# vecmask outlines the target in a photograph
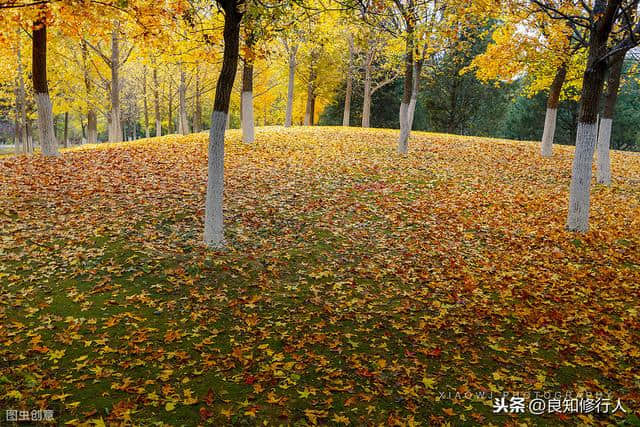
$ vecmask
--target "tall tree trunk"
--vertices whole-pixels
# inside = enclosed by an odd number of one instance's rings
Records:
[[[414,44],[413,39],[413,25],[411,21],[407,19],[407,29],[405,55],[405,70],[403,96],[400,107],[399,117],[400,127],[400,134],[398,144],[398,153],[405,156],[408,152],[408,142],[410,133],[409,114],[409,105],[411,100],[413,84],[413,48]]]
[[[309,76],[307,88],[307,99],[304,122],[304,126],[313,126],[314,122],[315,111],[315,83],[317,71],[316,68],[316,62],[319,55],[319,51],[314,49],[311,53],[311,57],[309,71]]]
[[[187,116],[186,97],[186,78],[182,62],[180,65],[180,73],[179,96],[179,133],[186,136],[189,132],[189,125]]]
[[[305,113],[304,124],[306,126],[313,126],[314,114],[315,116],[314,107],[314,96],[313,83],[309,80],[307,90],[307,100]]]
[[[410,102],[408,108],[408,126],[410,130],[413,128],[414,117],[417,104],[417,100],[419,92],[420,78],[423,62],[422,58],[414,62],[413,68],[412,85],[412,90]]]
[[[155,126],[155,136],[158,137],[162,135],[162,129],[160,111],[159,86],[158,78],[157,73],[157,67],[154,66],[153,70],[154,92],[154,104]]]
[[[36,101],[38,116],[38,123],[41,151],[44,156],[59,156],[59,153],[53,123],[53,119],[52,106],[48,90],[47,69],[47,43],[46,24],[43,18],[34,23],[32,39],[32,76],[34,95]]]
[[[28,154],[32,154],[34,150],[33,134],[32,129],[32,124],[31,120],[27,120],[26,124],[27,146],[27,152]]]
[[[224,49],[222,66],[217,84],[209,138],[208,155],[208,175],[205,207],[204,234],[204,243],[210,247],[220,247],[224,245],[223,206],[224,178],[224,138],[230,98],[237,69],[240,24],[243,14],[237,10],[236,0],[218,0],[225,11],[223,36],[224,40]]]
[[[371,74],[372,62],[373,59],[370,52],[367,58],[365,65],[365,71],[364,86],[363,99],[362,122],[362,128],[370,128],[370,112],[371,108],[372,86],[372,78]]]
[[[65,112],[64,115],[64,124],[63,141],[64,147],[67,148],[69,147],[68,134],[68,112]]]
[[[123,138],[123,134],[121,124],[120,99],[120,85],[119,78],[120,60],[119,37],[120,23],[116,20],[113,25],[111,40],[111,57],[109,62],[111,73],[111,91],[110,95],[111,107],[111,120],[108,134],[109,142],[120,142]]]
[[[16,104],[19,128],[17,132],[21,144],[20,151],[26,154],[28,151],[27,126],[26,95],[22,60],[22,56],[19,35],[18,38],[18,43],[16,47],[17,51],[17,81]]]
[[[557,70],[553,81],[550,87],[545,118],[544,130],[541,145],[541,151],[542,157],[551,157],[553,144],[555,133],[557,116],[557,112],[561,91],[566,77],[567,69],[566,64],[562,64]]]
[[[89,73],[88,52],[86,41],[82,40],[81,45],[83,64],[83,69],[85,88],[87,103],[87,143],[94,144],[98,142],[97,137],[98,137],[97,126],[97,114],[95,108],[92,103],[92,84]]]
[[[143,68],[143,106],[144,112],[145,134],[145,138],[150,138],[149,121],[148,101],[147,92],[147,68],[146,64]]]
[[[169,80],[168,93],[168,134],[172,134],[173,132],[173,99],[172,84],[172,80]]]
[[[109,64],[111,72],[110,95],[111,108],[110,115],[110,126],[108,130],[108,138],[109,142],[119,142],[123,140],[123,133],[120,108],[120,88],[119,75],[120,61],[119,38],[119,33],[120,23],[116,20],[113,27],[111,41],[111,56]]]
[[[343,114],[343,126],[347,127],[350,126],[350,112],[351,106],[352,88],[353,72],[354,50],[355,52],[353,35],[350,33],[348,37],[349,49],[349,58],[347,74],[347,78],[345,96],[345,100]]]
[[[200,66],[196,65],[195,72],[195,98],[194,121],[194,132],[202,132],[202,110],[200,89],[200,80],[199,67]]]
[[[607,81],[607,87],[605,95],[605,105],[600,120],[597,145],[597,182],[609,186],[611,182],[610,145],[612,125],[617,99],[626,51],[623,51],[611,57],[611,64]]]
[[[254,117],[253,94],[253,60],[250,56],[250,52],[245,59],[242,78],[242,93],[241,97],[242,115],[242,139],[244,143],[250,143],[254,142]]]
[[[294,92],[294,84],[296,64],[296,56],[298,48],[298,44],[292,46],[289,55],[288,79],[287,102],[285,120],[285,127],[291,127],[292,123],[293,102]]]
[[[14,139],[13,137],[14,143],[14,150],[16,156],[20,154],[24,146],[20,129],[19,112],[18,90],[16,86],[15,93],[16,100],[14,108]]]
[[[597,138],[597,119],[607,65],[604,59],[607,53],[607,44],[618,8],[620,2],[611,0],[605,4],[602,0],[597,0],[597,6],[603,10],[590,30],[587,64],[583,79],[583,86],[581,96],[579,119],[577,130],[575,153],[573,161],[572,173],[567,221],[567,228],[571,231],[587,232],[589,227],[590,189],[593,157]]]

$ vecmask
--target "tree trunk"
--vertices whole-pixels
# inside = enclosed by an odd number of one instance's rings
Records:
[[[186,100],[186,79],[184,70],[182,64],[180,64],[180,74],[179,97],[179,133],[186,136],[189,132],[189,127],[187,115]]]
[[[32,154],[34,150],[33,135],[32,128],[32,124],[30,120],[27,120],[26,125],[27,145],[26,150],[28,154]]]
[[[370,128],[370,117],[371,101],[372,91],[371,87],[372,85],[372,81],[371,70],[372,64],[370,59],[368,59],[365,65],[365,73],[364,86],[363,99],[362,122],[362,128]]]
[[[244,63],[242,81],[242,93],[241,97],[242,119],[242,141],[245,143],[254,143],[254,118],[253,95],[253,59],[251,58],[250,45],[247,48],[248,52]]]
[[[405,156],[408,152],[408,141],[410,133],[409,112],[409,105],[411,100],[413,84],[413,28],[411,22],[408,20],[407,25],[406,45],[405,54],[405,71],[403,95],[400,107],[399,119],[400,125],[400,135],[398,145],[398,153]]]
[[[289,57],[288,84],[287,99],[287,103],[285,119],[285,127],[291,127],[292,123],[293,98],[294,96],[294,85],[296,62],[296,56],[298,48],[298,45],[293,45],[291,49]]]
[[[347,77],[344,108],[343,115],[343,126],[347,127],[350,126],[350,114],[352,91],[353,70],[354,52],[355,51],[354,44],[353,36],[350,32],[348,39],[349,45],[349,60],[347,73]]]
[[[34,26],[32,38],[32,76],[34,95],[37,107],[41,151],[44,156],[59,156],[59,153],[53,123],[53,119],[52,106],[48,89],[47,72],[46,68],[47,64],[47,43],[46,24],[43,18],[41,20],[34,22]]]
[[[147,92],[147,69],[146,64],[143,68],[143,106],[144,112],[145,134],[145,138],[150,138],[149,121],[148,101]]]
[[[414,62],[413,68],[412,85],[412,92],[410,102],[408,108],[408,126],[410,130],[413,128],[413,124],[419,89],[421,71],[423,63],[422,59]]]
[[[313,85],[311,81],[308,83],[307,94],[307,100],[305,113],[304,124],[306,126],[313,126],[314,112],[314,102]]]
[[[307,99],[305,115],[304,122],[305,126],[313,126],[314,122],[315,114],[315,82],[317,75],[316,63],[321,52],[317,49],[313,49],[310,54],[310,58],[309,75],[307,91]]]
[[[95,144],[98,142],[97,138],[98,134],[97,129],[97,114],[95,108],[93,107],[91,98],[92,92],[92,83],[89,75],[88,52],[86,41],[82,40],[81,44],[83,63],[83,68],[85,88],[87,100],[87,143],[91,144]]]
[[[25,154],[28,152],[27,125],[26,97],[24,77],[22,62],[22,56],[20,43],[20,39],[18,37],[17,52],[17,81],[16,104],[19,129],[17,130],[19,138],[21,144],[20,151]],[[18,153],[17,149],[16,145],[16,153]]]
[[[541,145],[541,151],[542,157],[551,157],[556,125],[557,110],[559,102],[562,87],[566,78],[567,69],[565,64],[562,64],[557,71],[551,86],[550,87],[545,118],[544,130]]]
[[[172,84],[172,80],[169,80],[168,93],[168,129],[167,133],[172,135],[173,131],[173,99]]]
[[[111,72],[110,98],[111,104],[111,110],[110,115],[111,117],[109,130],[108,134],[109,142],[120,142],[123,138],[123,134],[121,124],[120,101],[119,95],[120,91],[119,73],[120,63],[119,36],[120,23],[116,20],[112,31],[111,42],[111,56],[109,64]]]
[[[219,0],[225,11],[224,35],[224,49],[222,66],[217,84],[209,138],[208,155],[208,175],[205,207],[204,234],[204,243],[210,247],[220,247],[224,245],[223,207],[224,175],[224,136],[229,107],[229,103],[237,68],[240,23],[242,18],[241,12],[237,10],[236,0]]]
[[[162,129],[160,111],[159,86],[158,78],[157,73],[157,69],[154,65],[153,71],[154,91],[154,102],[155,124],[155,136],[158,137],[162,135]]]
[[[14,139],[13,137],[14,145],[14,150],[16,156],[20,154],[23,147],[23,142],[21,138],[20,126],[19,117],[19,107],[17,97],[17,87],[15,91],[16,99],[14,114],[15,114],[14,121]]]
[[[200,89],[200,82],[199,67],[200,66],[196,65],[195,72],[195,99],[194,122],[194,132],[202,132],[202,111]]]
[[[65,112],[64,115],[64,124],[63,143],[65,148],[68,148],[69,146],[68,135],[68,112]]]
[[[611,65],[607,82],[607,87],[605,95],[605,103],[602,115],[600,121],[597,145],[597,182],[609,186],[611,183],[610,146],[612,122],[614,116],[621,76],[626,52],[621,52],[611,57]]]
[[[567,222],[567,229],[572,231],[587,232],[589,227],[590,187],[593,157],[597,138],[597,118],[607,66],[606,61],[602,59],[607,55],[607,42],[609,38],[619,3],[614,1],[609,1],[604,10],[590,30],[589,41],[589,49],[586,69],[584,75],[580,106],[579,120],[577,129],[575,153],[573,161]]]

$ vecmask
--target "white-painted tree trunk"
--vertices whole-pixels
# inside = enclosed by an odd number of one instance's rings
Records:
[[[555,133],[557,118],[557,108],[547,108],[545,118],[544,128],[543,135],[541,143],[541,151],[542,157],[552,157],[554,137]]]
[[[179,134],[186,135],[190,133],[188,119],[187,115],[186,98],[186,77],[181,63],[180,67],[181,71],[180,72],[179,99]]]
[[[597,123],[587,123],[579,122],[577,127],[576,148],[573,162],[572,177],[570,188],[569,209],[567,223],[567,228],[572,231],[577,231],[584,232],[588,231],[589,225],[590,186],[592,174],[592,168],[593,156],[596,145],[598,129]]]
[[[50,100],[49,93],[36,93],[35,98],[38,114],[38,124],[40,139],[40,144],[43,156],[59,156],[59,154],[53,123],[52,105]]]
[[[208,177],[205,210],[205,221],[204,240],[206,245],[212,247],[224,247],[223,216],[224,164],[224,141],[225,129],[227,121],[227,114],[223,112],[214,110],[212,114],[209,140],[208,153],[209,158],[208,165]]]
[[[294,94],[294,83],[295,77],[296,59],[296,55],[298,47],[299,46],[295,45],[291,49],[289,60],[288,82],[287,97],[287,102],[285,120],[285,127],[291,127],[292,123],[293,100]]]
[[[597,182],[609,186],[611,183],[610,147],[611,134],[612,126],[612,119],[608,118],[601,118],[600,121],[598,133],[597,148]]]
[[[417,96],[414,96],[412,92],[412,96],[409,104],[407,110],[407,116],[408,123],[407,127],[412,130],[413,124],[414,116],[417,103]]]
[[[254,143],[254,125],[253,92],[243,91],[242,94],[242,139],[244,143]]]
[[[409,105],[403,101],[400,106],[399,120],[400,124],[400,134],[398,146],[398,153],[404,155],[408,154],[408,141],[410,132],[408,120],[408,111]]]

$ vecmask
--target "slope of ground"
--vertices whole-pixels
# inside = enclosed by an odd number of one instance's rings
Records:
[[[206,134],[70,150],[59,159],[1,158],[2,184],[0,188],[0,409],[54,409],[57,421],[185,425],[342,423],[503,424],[516,421],[544,425],[637,421],[640,394],[640,156],[612,153],[615,182],[610,188],[593,186],[591,232],[579,236],[564,231],[572,148],[558,146],[552,160],[540,159],[537,144],[415,133],[407,159],[395,155],[396,131],[334,128],[258,129],[256,145],[243,145],[236,130],[229,132],[226,153],[226,216],[228,250],[207,252],[201,245],[206,168]],[[606,416],[566,414],[494,414],[488,395],[504,392],[609,392],[614,403],[620,398],[627,412]]]

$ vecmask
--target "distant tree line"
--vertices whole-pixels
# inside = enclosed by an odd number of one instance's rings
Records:
[[[461,73],[471,62],[476,52],[484,50],[491,36],[479,39],[471,51],[450,50],[440,61],[436,62],[423,82],[416,109],[413,126],[414,130],[523,140],[538,141],[542,138],[548,93],[540,92],[531,97],[521,94],[526,76],[514,82],[497,85],[480,81],[474,73]],[[633,75],[635,62],[629,57],[625,64],[625,77],[621,86],[617,103],[617,118],[613,123],[611,149],[633,151],[640,151],[640,87],[637,76]],[[373,93],[371,107],[371,126],[382,128],[399,128],[398,111],[404,82],[401,78]],[[574,145],[578,120],[579,102],[571,99],[561,101],[559,106],[555,142],[564,145]],[[341,90],[337,90],[334,98],[320,116],[319,125],[341,125],[343,116],[345,87],[345,81]],[[354,81],[351,99],[352,123],[360,123],[363,99],[362,82]]]

